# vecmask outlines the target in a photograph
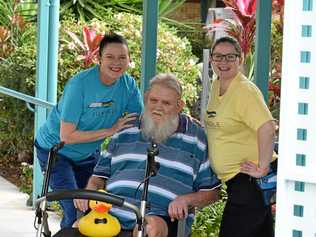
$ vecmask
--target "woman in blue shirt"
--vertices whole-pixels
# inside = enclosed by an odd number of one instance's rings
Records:
[[[42,171],[46,168],[49,149],[54,145],[62,141],[65,142],[65,146],[58,152],[59,159],[56,162],[51,173],[50,186],[53,191],[64,189],[68,189],[85,188],[88,179],[91,175],[98,158],[98,151],[105,138],[110,136],[122,129],[132,126],[130,123],[134,120],[136,115],[141,113],[143,108],[143,102],[135,81],[132,77],[125,73],[130,62],[127,40],[118,34],[104,35],[99,47],[99,64],[93,67],[78,73],[66,83],[65,89],[61,98],[57,105],[53,108],[45,124],[41,127],[37,133],[35,141],[36,152]],[[61,204],[64,214],[61,224],[61,228],[71,227],[76,218],[76,211],[72,200],[61,200]]]

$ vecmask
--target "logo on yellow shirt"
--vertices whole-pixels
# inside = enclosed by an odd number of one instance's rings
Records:
[[[220,128],[221,126],[220,122],[216,121],[216,111],[206,111],[207,116],[206,123],[208,128]]]
[[[216,117],[216,111],[206,111],[207,115],[209,118],[214,117]]]

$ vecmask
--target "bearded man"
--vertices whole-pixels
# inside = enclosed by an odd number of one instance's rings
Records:
[[[186,217],[186,231],[188,235],[193,219],[193,214],[189,214],[189,207],[202,207],[218,199],[217,187],[221,184],[212,171],[209,164],[206,136],[202,127],[188,116],[181,113],[185,104],[181,98],[182,90],[180,83],[172,73],[156,75],[150,82],[150,87],[145,96],[145,111],[135,126],[124,130],[114,135],[108,145],[107,150],[100,159],[94,170],[94,174],[88,182],[87,189],[95,190],[106,187],[108,192],[121,196],[127,201],[140,206],[142,188],[139,189],[139,185],[144,179],[147,157],[147,150],[153,142],[157,144],[160,153],[155,157],[155,161],[160,163],[160,167],[155,176],[150,178],[148,193],[149,207],[146,211],[146,232],[149,237],[177,237],[177,221]],[[135,226],[135,215],[131,212],[118,208],[112,208],[110,212],[120,220],[123,230],[129,230],[132,237],[132,231]],[[86,200],[75,200],[75,206],[83,212],[89,208]]]

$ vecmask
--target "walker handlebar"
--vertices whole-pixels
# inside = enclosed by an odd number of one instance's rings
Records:
[[[121,198],[112,194],[95,191],[93,190],[79,189],[77,190],[64,190],[52,192],[48,192],[46,196],[46,200],[49,201],[57,201],[65,199],[87,199],[105,202],[107,202],[121,207],[124,203],[124,199]]]
[[[100,201],[109,203],[119,207],[125,207],[132,210],[136,215],[137,220],[138,219],[142,218],[138,207],[132,204],[127,202],[122,198],[113,194],[91,190],[81,189],[77,189],[75,190],[64,190],[52,192],[48,192],[47,195],[37,199],[35,204],[39,205],[42,201],[46,200],[49,201],[57,201],[67,199],[83,199]]]

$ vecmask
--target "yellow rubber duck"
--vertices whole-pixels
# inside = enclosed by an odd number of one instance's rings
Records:
[[[78,227],[80,233],[89,237],[113,237],[119,234],[121,230],[121,226],[117,218],[109,214],[108,212],[112,207],[112,205],[107,203],[97,201],[89,200],[89,206],[91,210],[88,214],[84,216],[79,220]]]

